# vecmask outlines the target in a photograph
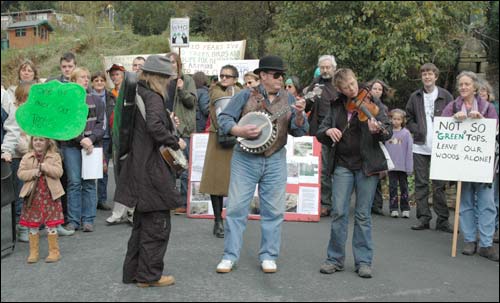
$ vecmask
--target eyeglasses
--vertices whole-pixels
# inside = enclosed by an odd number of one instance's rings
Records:
[[[282,72],[265,72],[268,74],[272,75],[274,79],[279,79],[281,77],[285,78],[286,76],[286,74]]]
[[[233,78],[237,78],[235,76],[231,75],[220,74],[219,76],[221,79],[225,78],[229,79]]]

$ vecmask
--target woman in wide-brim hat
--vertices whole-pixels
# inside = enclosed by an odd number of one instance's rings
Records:
[[[116,200],[128,207],[135,207],[133,222],[133,227],[123,268],[123,283],[136,283],[140,287],[172,285],[175,281],[174,277],[162,275],[164,264],[164,257],[168,244],[170,232],[170,210],[176,208],[181,201],[179,192],[175,187],[175,174],[163,159],[157,148],[163,145],[176,150],[184,148],[186,144],[174,135],[174,124],[165,112],[164,103],[166,96],[165,88],[169,82],[176,74],[170,61],[165,57],[153,55],[147,59],[138,76],[137,92],[144,102],[145,112],[145,119],[138,109],[135,115],[134,130],[130,153],[124,162],[117,183]]]

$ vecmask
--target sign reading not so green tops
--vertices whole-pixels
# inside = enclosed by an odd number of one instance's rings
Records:
[[[433,134],[430,178],[440,180],[492,183],[494,173],[495,151],[496,119],[467,119],[462,122],[457,121],[453,118],[449,117],[436,117],[434,120],[434,134]]]

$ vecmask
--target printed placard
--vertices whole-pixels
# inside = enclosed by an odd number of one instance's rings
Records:
[[[453,118],[449,117],[436,117],[434,121],[434,128],[431,162],[430,178],[439,180],[458,181],[491,183],[493,179],[494,168],[496,123],[496,119],[467,119],[462,122],[457,121]]]
[[[170,18],[170,43],[171,47],[189,47],[189,18]]]

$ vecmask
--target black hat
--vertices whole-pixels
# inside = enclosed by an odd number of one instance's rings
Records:
[[[163,75],[168,76],[176,76],[177,74],[171,61],[166,57],[158,55],[150,55],[147,59],[144,64],[141,68],[144,71]]]
[[[259,68],[254,70],[254,73],[258,75],[260,71],[270,70],[283,72],[286,71],[283,60],[280,57],[272,55],[271,55],[263,57],[259,61]]]

